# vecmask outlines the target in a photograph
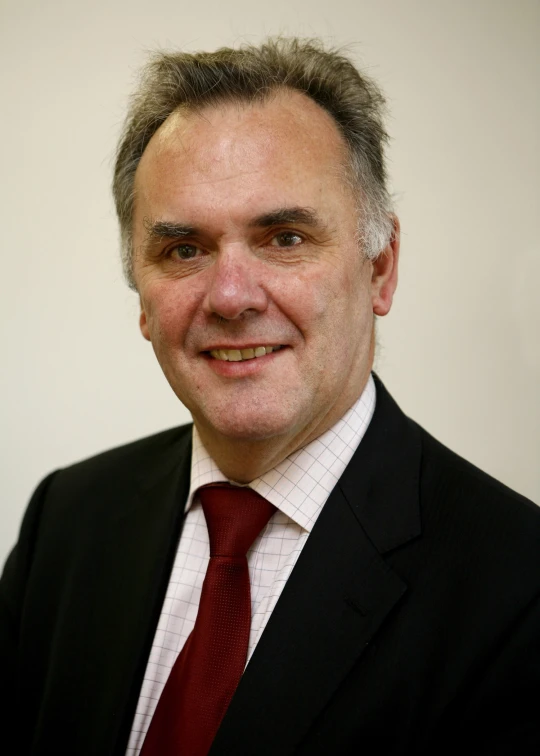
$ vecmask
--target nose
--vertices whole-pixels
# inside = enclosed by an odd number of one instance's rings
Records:
[[[235,247],[220,250],[210,270],[210,280],[203,307],[208,315],[216,315],[228,320],[240,319],[247,312],[262,312],[268,307],[268,300],[264,285],[264,281],[261,268],[261,261],[256,258],[249,249]]]

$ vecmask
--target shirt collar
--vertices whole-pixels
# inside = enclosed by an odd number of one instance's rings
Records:
[[[321,510],[359,445],[369,425],[375,408],[376,392],[374,380],[371,374],[363,392],[356,402],[335,425],[310,443],[292,453],[275,467],[246,485],[255,490],[301,527],[310,532]],[[194,425],[193,434],[190,489],[186,505],[186,512],[192,505],[197,489],[210,483],[227,482],[239,485],[227,479],[207,452]]]

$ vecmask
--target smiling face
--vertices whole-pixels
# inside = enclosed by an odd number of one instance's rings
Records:
[[[152,344],[159,362],[173,390],[191,412],[206,446],[217,455],[221,443],[270,441],[283,450],[283,457],[332,425],[358,398],[368,378],[373,356],[373,312],[384,314],[389,309],[395,284],[396,241],[375,265],[365,259],[357,243],[357,208],[352,191],[343,178],[345,146],[331,118],[318,105],[300,93],[287,91],[256,105],[225,104],[195,113],[176,111],[153,136],[136,171],[134,222],[134,274],[141,301],[141,331]]]

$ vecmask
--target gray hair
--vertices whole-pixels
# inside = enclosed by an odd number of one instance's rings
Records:
[[[307,95],[332,116],[348,148],[347,175],[358,195],[359,223],[358,236],[365,255],[374,260],[387,245],[393,232],[392,205],[386,185],[384,150],[388,137],[383,124],[385,100],[377,85],[368,77],[360,73],[341,50],[325,49],[320,41],[291,38],[272,38],[259,46],[245,45],[238,49],[222,48],[214,52],[184,53],[156,53],[142,71],[140,86],[133,96],[117,150],[113,184],[113,193],[120,226],[124,272],[130,286],[136,289],[133,274],[132,225],[135,173],[142,155],[152,136],[169,116],[180,107],[197,109],[226,102],[262,102],[279,89],[291,88]]]

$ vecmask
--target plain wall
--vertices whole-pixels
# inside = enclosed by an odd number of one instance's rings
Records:
[[[123,284],[110,185],[114,148],[137,70],[150,48],[210,49],[279,33],[322,37],[329,43],[350,44],[354,59],[381,83],[389,101],[389,168],[403,230],[400,284],[392,313],[379,323],[378,372],[403,409],[443,442],[519,492],[540,501],[540,335],[540,247],[538,227],[540,158],[540,2],[531,0],[277,0],[263,4],[245,0],[201,0],[198,4],[168,0],[94,0],[90,2],[4,0],[0,1],[1,183],[1,471],[0,562],[14,541],[30,493],[46,472],[108,448],[189,420],[188,414],[169,389],[149,346],[138,333],[136,296]]]

